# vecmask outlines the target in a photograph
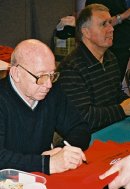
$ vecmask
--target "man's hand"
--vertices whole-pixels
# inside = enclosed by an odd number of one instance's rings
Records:
[[[84,160],[85,162],[86,158],[85,155],[80,148],[75,147],[71,146],[64,146],[59,152],[50,157],[50,174],[54,173],[58,173],[63,172],[70,169],[75,169],[81,165],[82,164],[82,160]]]
[[[125,114],[129,116],[130,114],[130,98],[129,98],[125,100],[120,104],[123,109],[125,113]]]
[[[66,25],[75,26],[75,17],[73,16],[68,16],[61,18],[61,21],[60,22],[65,26]]]
[[[98,177],[101,179],[103,179],[116,172],[120,172],[119,173],[115,178],[109,185],[109,189],[119,189],[120,187],[124,187],[126,189],[130,189],[130,155],[117,162],[107,171],[103,174]]]
[[[55,148],[51,150],[43,152],[41,155],[48,155],[52,156],[59,152],[62,148],[58,147],[56,148]]]

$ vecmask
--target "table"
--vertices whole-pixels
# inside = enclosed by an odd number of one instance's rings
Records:
[[[130,141],[130,117],[127,118],[121,121],[115,123],[103,129],[92,134],[91,144],[92,144],[94,140],[98,139],[102,141],[106,141],[110,140],[118,142],[123,142]]]
[[[88,165],[84,164],[83,164],[78,168],[74,170],[67,171],[63,173],[55,174],[49,176],[41,173],[34,173],[43,176],[45,176],[47,180],[47,189],[97,189],[101,189],[113,179],[117,174],[115,174],[103,180],[99,180],[99,175],[101,174],[111,166],[110,164],[123,157],[129,154],[130,154],[130,142],[122,143],[118,143],[111,141],[104,142],[97,140],[95,140],[88,150],[85,153],[88,161]]]

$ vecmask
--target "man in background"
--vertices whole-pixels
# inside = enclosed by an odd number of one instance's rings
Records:
[[[120,73],[117,60],[114,55],[108,48],[112,46],[113,42],[113,32],[112,19],[109,12],[109,9],[105,6],[101,4],[91,4],[81,11],[76,23],[76,28],[77,38],[79,42],[77,47],[71,54],[66,57],[59,67],[60,73],[60,80],[62,87],[75,107],[76,110],[78,110],[83,119],[89,123],[89,129],[94,132],[103,128],[113,123],[121,120],[130,115],[130,98],[122,91],[121,86],[120,77]]]
[[[108,7],[110,11],[111,17],[112,15],[112,23],[114,27],[113,46],[112,44],[111,51],[116,55],[118,62],[119,66],[121,75],[121,81],[123,81],[130,56],[130,0],[86,0],[86,6],[95,3],[99,3],[104,5]]]

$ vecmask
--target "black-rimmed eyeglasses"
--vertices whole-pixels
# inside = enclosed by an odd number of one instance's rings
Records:
[[[51,74],[50,73],[46,73],[40,76],[37,76],[32,73],[25,68],[19,64],[15,67],[18,67],[19,66],[32,76],[36,79],[36,84],[41,85],[45,83],[49,78],[53,84],[55,82],[58,80],[60,73],[59,72],[55,72]]]

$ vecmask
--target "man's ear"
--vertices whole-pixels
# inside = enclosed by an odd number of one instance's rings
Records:
[[[85,38],[89,39],[90,37],[90,30],[86,27],[84,27],[81,29],[83,37],[85,36]]]
[[[10,74],[14,81],[18,83],[20,80],[19,75],[20,77],[20,73],[17,67],[16,66],[12,66],[10,69]]]

